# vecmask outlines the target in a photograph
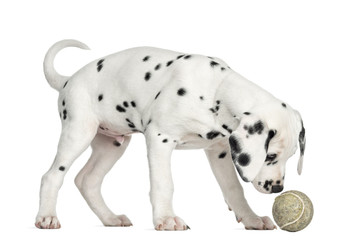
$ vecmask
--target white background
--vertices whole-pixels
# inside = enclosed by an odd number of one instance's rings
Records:
[[[207,1],[128,1],[66,1],[13,1],[0,2],[1,43],[0,48],[0,108],[1,112],[0,159],[0,239],[61,239],[77,237],[99,239],[204,239],[208,237],[230,239],[301,239],[305,237],[334,237],[355,235],[356,198],[354,181],[357,169],[356,148],[356,118],[357,46],[357,7],[353,1],[303,1]],[[175,188],[174,203],[176,213],[186,221],[192,230],[184,232],[157,232],[153,230],[151,211],[148,194],[149,190],[148,168],[144,136],[135,135],[124,156],[107,176],[104,182],[103,193],[108,205],[118,214],[126,213],[135,226],[128,228],[105,228],[88,207],[73,183],[74,177],[88,158],[91,151],[87,151],[74,163],[67,176],[59,195],[57,211],[62,226],[60,230],[38,230],[33,226],[38,207],[40,179],[50,166],[54,158],[61,127],[57,109],[57,92],[49,87],[43,75],[42,62],[47,49],[54,43],[65,38],[73,38],[85,42],[93,50],[66,49],[59,54],[56,61],[56,70],[65,75],[72,74],[89,61],[126,48],[147,45],[191,53],[198,53],[222,58],[235,70],[300,111],[306,128],[307,143],[303,173],[299,177],[296,171],[297,155],[288,160],[285,190],[295,189],[305,192],[314,202],[315,214],[312,222],[303,232],[289,233],[281,230],[269,231],[245,231],[243,225],[236,222],[233,213],[229,212],[202,150],[175,151],[172,159]],[[271,216],[271,208],[276,195],[265,195],[257,192],[251,184],[243,183],[248,201],[257,214]]]

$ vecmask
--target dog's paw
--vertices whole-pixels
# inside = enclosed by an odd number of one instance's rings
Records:
[[[58,229],[62,226],[61,225],[57,217],[55,216],[48,216],[44,217],[38,216],[36,219],[35,226],[40,229]]]
[[[102,221],[104,225],[104,226],[113,227],[126,227],[133,226],[133,225],[129,219],[126,215],[115,215],[113,216],[108,218]]]
[[[276,227],[270,218],[266,216],[264,217],[254,216],[250,216],[252,217],[247,217],[240,219],[245,226],[245,229],[250,230],[272,230],[276,229]]]
[[[180,218],[176,216],[174,217],[170,217],[160,218],[155,221],[155,230],[161,231],[164,230],[186,230],[190,229],[188,225],[186,225],[184,221]]]

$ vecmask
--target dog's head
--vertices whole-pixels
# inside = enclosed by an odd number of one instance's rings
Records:
[[[283,103],[280,108],[264,106],[264,109],[259,109],[259,114],[255,114],[253,111],[244,113],[240,118],[240,122],[238,127],[232,134],[229,139],[230,148],[233,162],[239,174],[244,181],[253,183],[254,187],[260,192],[265,193],[277,193],[283,190],[285,174],[285,167],[287,160],[296,152],[298,143],[300,146],[300,158],[298,164],[298,173],[301,174],[305,145],[305,131],[302,120],[299,113]]]

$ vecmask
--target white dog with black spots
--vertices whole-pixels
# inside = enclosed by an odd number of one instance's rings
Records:
[[[300,157],[297,170],[301,174],[305,143],[305,130],[299,113],[288,105],[232,70],[227,64],[218,58],[180,53],[156,48],[144,47],[129,49],[97,60],[88,64],[70,77],[59,75],[53,65],[56,54],[65,47],[74,47],[89,49],[86,45],[75,40],[63,40],[53,45],[46,55],[44,62],[44,72],[50,86],[59,91],[58,109],[62,124],[62,131],[55,160],[49,170],[42,178],[40,194],[40,205],[35,225],[39,228],[52,229],[61,227],[56,212],[57,196],[65,175],[76,158],[91,145],[93,151],[91,157],[75,179],[75,183],[90,207],[105,226],[132,226],[131,221],[124,215],[116,215],[106,205],[101,194],[101,185],[104,177],[123,154],[129,143],[133,133],[145,134],[150,173],[150,198],[153,210],[153,222],[156,230],[185,230],[190,228],[174,211],[172,206],[173,190],[170,161],[173,149],[204,149],[227,204],[235,214],[237,220],[245,225],[246,229],[275,229],[275,224],[267,217],[259,217],[252,210],[245,199],[242,187],[237,177],[235,167],[244,182],[252,182],[257,190],[263,193],[277,193],[283,190],[286,161],[295,153],[299,142],[300,148]]]

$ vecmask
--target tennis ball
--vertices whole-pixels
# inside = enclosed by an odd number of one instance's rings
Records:
[[[272,211],[274,219],[278,226],[283,230],[294,232],[299,231],[305,228],[311,222],[313,215],[313,205],[311,201],[304,193],[297,191],[287,191],[276,197],[273,206]]]

